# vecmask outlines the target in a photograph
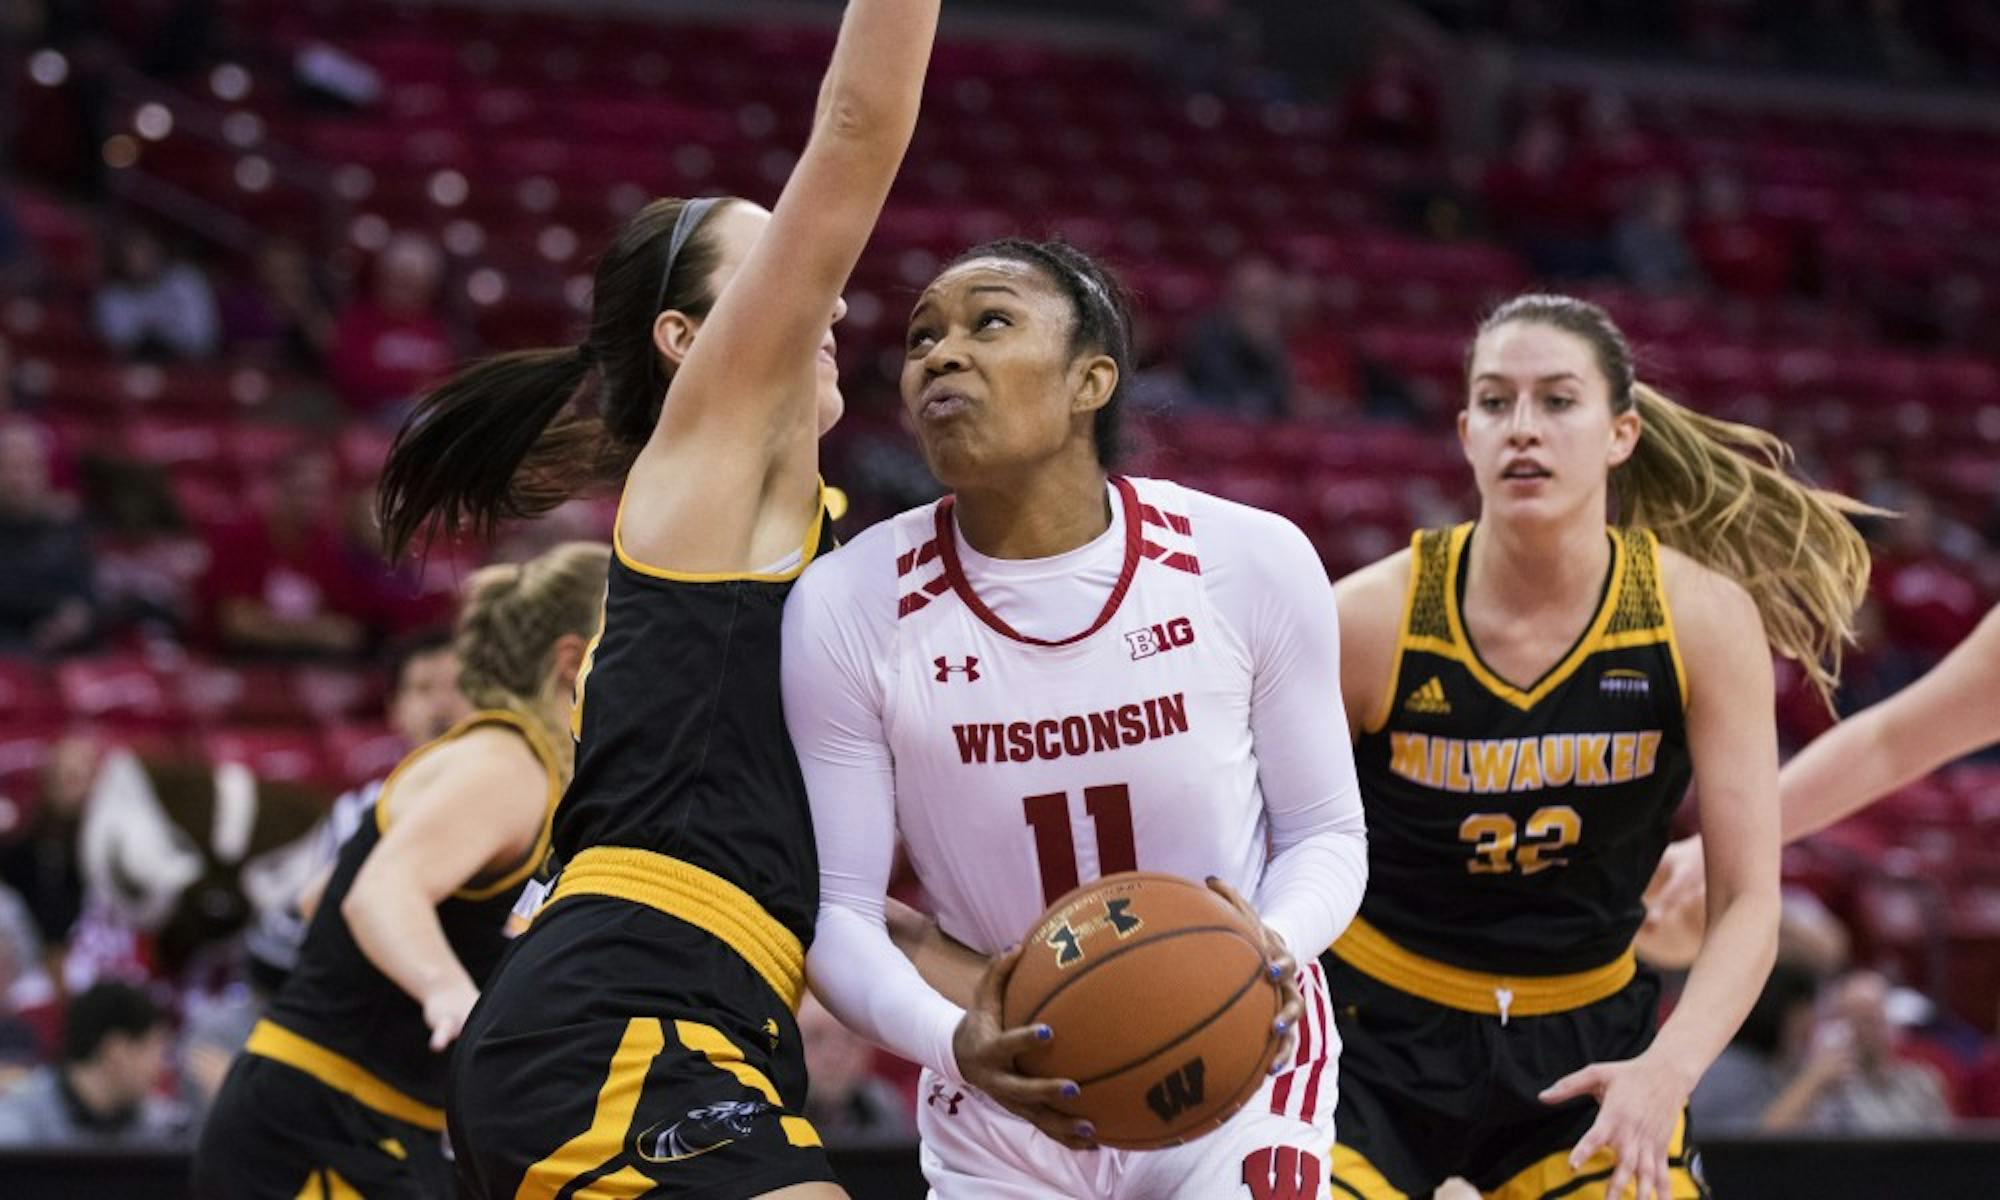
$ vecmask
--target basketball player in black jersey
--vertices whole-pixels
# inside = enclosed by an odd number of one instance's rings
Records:
[[[816,441],[840,414],[832,329],[845,309],[839,293],[870,233],[913,131],[939,0],[849,0],[810,138],[773,212],[742,200],[656,201],[623,226],[597,269],[589,336],[577,348],[507,354],[470,368],[421,401],[392,452],[381,493],[385,528],[398,549],[435,522],[448,529],[541,512],[597,478],[624,479],[602,631],[576,689],[577,772],[554,821],[558,875],[547,902],[484,991],[455,1053],[447,1109],[464,1194],[513,1200],[561,1196],[839,1197],[819,1136],[804,1118],[805,1070],[794,1017],[817,903],[816,861],[803,783],[782,720],[777,656],[783,601],[799,571],[830,544]]]
[[[382,785],[371,816],[343,846],[312,912],[297,964],[233,1065],[205,1124],[196,1160],[196,1192],[204,1200],[265,1200],[438,1197],[449,1193],[451,1173],[441,1144],[447,1049],[504,949],[506,918],[524,882],[546,859],[551,818],[571,765],[566,725],[569,696],[599,615],[610,552],[601,545],[572,542],[523,565],[492,565],[471,577],[456,640],[463,690],[477,709],[441,737],[410,753]]]
[[[1452,1174],[1506,1200],[1698,1197],[1683,1114],[1690,1089],[1748,1012],[1774,957],[1778,900],[1776,757],[1770,648],[1798,658],[1829,688],[1867,576],[1867,550],[1843,516],[1853,503],[1803,486],[1775,469],[1784,448],[1763,432],[1699,417],[1636,381],[1624,339],[1600,308],[1564,297],[1523,296],[1488,318],[1471,348],[1460,436],[1483,502],[1477,523],[1417,534],[1411,548],[1346,578],[1336,588],[1343,632],[1343,686],[1370,831],[1370,885],[1358,919],[1324,957],[1343,1043],[1333,1192],[1362,1199],[1425,1197]],[[1691,777],[1709,841],[1710,935],[1676,1011],[1656,1033],[1657,983],[1631,956],[1644,890]]]

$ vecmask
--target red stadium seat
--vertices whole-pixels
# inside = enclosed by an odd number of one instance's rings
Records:
[[[210,760],[218,762],[239,762],[247,766],[261,779],[281,782],[310,784],[338,782],[330,773],[318,736],[311,732],[294,729],[235,728],[212,731],[201,738],[202,749]]]

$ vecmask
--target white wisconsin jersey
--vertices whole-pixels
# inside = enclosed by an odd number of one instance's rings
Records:
[[[1048,903],[1080,884],[1120,871],[1144,868],[1200,881],[1213,874],[1250,896],[1261,881],[1267,854],[1265,812],[1249,720],[1254,666],[1246,640],[1214,611],[1200,576],[1201,537],[1182,488],[1166,481],[1117,479],[1126,552],[1119,580],[1093,624],[1058,642],[1031,637],[1012,629],[977,597],[959,563],[949,499],[893,519],[900,603],[885,684],[883,720],[893,754],[898,827],[944,931],[981,952],[994,953],[1021,939]]]

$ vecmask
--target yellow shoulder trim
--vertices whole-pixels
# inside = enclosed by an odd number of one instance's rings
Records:
[[[1602,648],[1607,628],[1617,610],[1628,562],[1624,539],[1608,534],[1613,554],[1611,572],[1600,606],[1585,634],[1562,660],[1528,691],[1499,678],[1479,658],[1464,628],[1455,585],[1447,594],[1446,611],[1453,643],[1448,649],[1457,651],[1459,661],[1489,692],[1517,708],[1528,711],[1569,678],[1589,656]],[[1451,580],[1457,579],[1469,525],[1455,533],[1448,564]],[[1424,647],[1445,654],[1437,645]]]
[[[1399,686],[1404,654],[1411,646],[1411,616],[1423,569],[1422,541],[1426,531],[1417,530],[1410,537],[1410,566],[1398,627],[1398,635],[1386,688],[1377,707],[1365,723],[1363,733],[1378,734],[1385,726],[1393,713],[1396,693]]]
[[[781,583],[795,580],[812,561],[818,550],[823,526],[828,519],[828,487],[821,479],[816,496],[816,511],[805,532],[801,547],[800,562],[794,567],[775,573],[741,572],[702,573],[678,571],[643,563],[627,553],[622,540],[622,516],[625,499],[621,497],[613,532],[614,553],[621,564],[638,574],[667,581],[690,583],[746,582]]]
[[[1681,704],[1684,713],[1688,705],[1690,685],[1677,634],[1671,604],[1669,603],[1665,577],[1665,563],[1657,536],[1651,529],[1638,529],[1652,558],[1654,584],[1664,627],[1665,640],[1676,675]]]
[[[547,855],[552,835],[553,818],[563,791],[561,766],[543,731],[522,715],[506,710],[490,709],[477,712],[459,723],[446,737],[456,737],[483,725],[504,725],[519,733],[543,766],[547,782],[547,791],[541,828],[533,845],[519,864],[494,880],[476,885],[469,884],[453,893],[456,898],[472,901],[484,900],[521,885],[540,865]]]

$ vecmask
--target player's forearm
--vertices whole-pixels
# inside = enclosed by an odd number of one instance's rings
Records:
[[[437,918],[436,908],[415,883],[380,873],[369,874],[365,868],[341,904],[341,913],[361,950],[378,969],[421,1006],[437,991],[454,986],[476,987],[454,953]]]
[[[825,132],[880,138],[899,158],[914,126],[939,12],[939,0],[849,0],[815,110],[815,135]]]
[[[1775,885],[1730,896],[1711,922],[1703,946],[1693,965],[1682,998],[1645,1055],[1683,1073],[1690,1089],[1733,1037],[1758,996],[1775,960],[1780,901]]]
[[[1268,865],[1255,902],[1263,921],[1284,939],[1301,966],[1319,955],[1345,930],[1357,911],[1367,882],[1367,840],[1358,810],[1348,822],[1304,839],[1278,852]]]
[[[832,1014],[855,1033],[952,1080],[962,1081],[952,1042],[964,1010],[934,989],[896,947],[880,919],[837,904],[822,904],[807,967],[813,989]]]
[[[1889,736],[1888,712],[1878,706],[1850,718],[1809,744],[1785,765],[1780,775],[1782,839],[1786,844],[1823,830],[1866,805],[1869,801],[1923,773],[1923,765],[1906,763]]]
[[[925,981],[954,1004],[964,1007],[971,1005],[980,977],[989,965],[989,959],[945,934],[929,916],[892,898],[887,901],[885,917],[891,940],[916,968]]]

